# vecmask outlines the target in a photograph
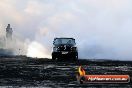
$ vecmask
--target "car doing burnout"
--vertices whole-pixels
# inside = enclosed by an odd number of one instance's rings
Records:
[[[53,42],[53,46],[52,59],[55,60],[71,60],[76,61],[78,58],[78,51],[76,46],[75,39],[73,38],[55,38]]]

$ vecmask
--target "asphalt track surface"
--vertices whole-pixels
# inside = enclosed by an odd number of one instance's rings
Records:
[[[18,57],[1,57],[0,62],[0,87],[6,88],[31,87],[40,87],[38,88],[45,87],[57,87],[55,88],[62,87],[80,87],[101,88],[112,88],[110,87],[117,88],[115,87],[122,88],[132,88],[132,84],[130,80],[130,83],[123,84],[79,84],[76,79],[77,70],[78,66],[82,65],[86,71],[87,74],[117,74],[121,75],[122,74],[126,75],[126,74],[130,75],[130,76],[132,80],[132,62],[130,61],[120,61],[102,60],[80,60],[76,62],[58,61],[53,61],[49,59],[42,59],[25,57],[21,56],[16,56]]]

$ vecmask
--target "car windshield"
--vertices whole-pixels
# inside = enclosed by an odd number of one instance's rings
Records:
[[[71,38],[72,39],[68,38],[70,39],[66,38],[63,38],[65,39],[61,38],[60,39],[58,38],[54,40],[54,45],[66,44],[71,45],[75,45],[75,40]]]

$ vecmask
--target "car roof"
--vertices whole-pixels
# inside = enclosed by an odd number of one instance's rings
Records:
[[[57,39],[73,39],[76,40],[73,38],[69,38],[65,37],[61,37],[59,38],[54,38],[54,40]]]

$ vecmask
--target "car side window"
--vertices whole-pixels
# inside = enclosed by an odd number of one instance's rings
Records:
[[[72,43],[70,39],[67,43],[67,44],[71,44]]]

